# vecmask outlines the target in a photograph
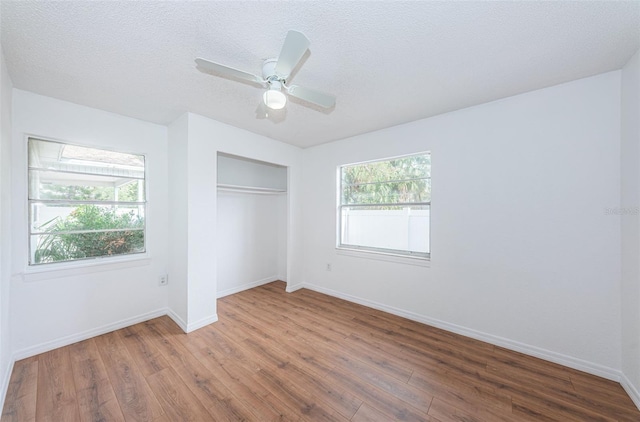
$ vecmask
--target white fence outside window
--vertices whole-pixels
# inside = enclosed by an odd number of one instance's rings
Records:
[[[374,248],[408,251],[407,250],[425,253],[430,253],[429,243],[430,233],[430,210],[412,210],[409,206],[399,210],[363,210],[353,209],[345,210],[342,220],[342,237],[344,245],[358,245]]]

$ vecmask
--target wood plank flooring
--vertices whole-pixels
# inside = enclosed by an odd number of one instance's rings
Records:
[[[219,322],[186,335],[166,316],[16,362],[2,416],[2,422],[17,421],[379,421],[640,421],[640,414],[620,384],[308,290],[285,294],[283,282],[276,282],[218,300]]]

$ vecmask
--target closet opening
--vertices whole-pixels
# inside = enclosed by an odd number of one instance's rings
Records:
[[[217,298],[222,297],[277,280],[287,281],[288,167],[224,153],[218,151],[217,158],[217,291]]]

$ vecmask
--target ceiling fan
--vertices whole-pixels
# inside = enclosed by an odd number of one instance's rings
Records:
[[[310,42],[305,35],[297,31],[290,30],[287,35],[278,58],[265,60],[262,67],[262,76],[256,75],[207,60],[200,58],[195,59],[197,66],[204,70],[210,71],[220,76],[233,78],[245,82],[255,84],[268,89],[263,95],[264,104],[271,109],[277,110],[283,108],[286,104],[287,98],[283,91],[289,95],[324,108],[332,108],[335,104],[335,96],[308,88],[295,85],[289,85],[288,80],[293,70],[299,62],[309,47]]]

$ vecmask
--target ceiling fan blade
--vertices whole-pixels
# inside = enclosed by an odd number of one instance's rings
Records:
[[[292,96],[317,105],[326,108],[330,108],[334,106],[336,101],[336,97],[332,95],[311,89],[294,85],[292,85],[287,87],[288,94]]]
[[[291,30],[287,34],[287,35],[276,64],[275,69],[275,73],[280,77],[285,79],[290,76],[291,73],[302,57],[305,53],[309,46],[310,42],[303,33]]]
[[[195,61],[198,67],[205,70],[213,72],[224,77],[231,77],[245,81],[265,86],[265,83],[262,78],[256,75],[236,69],[216,63],[200,58],[196,58]]]

